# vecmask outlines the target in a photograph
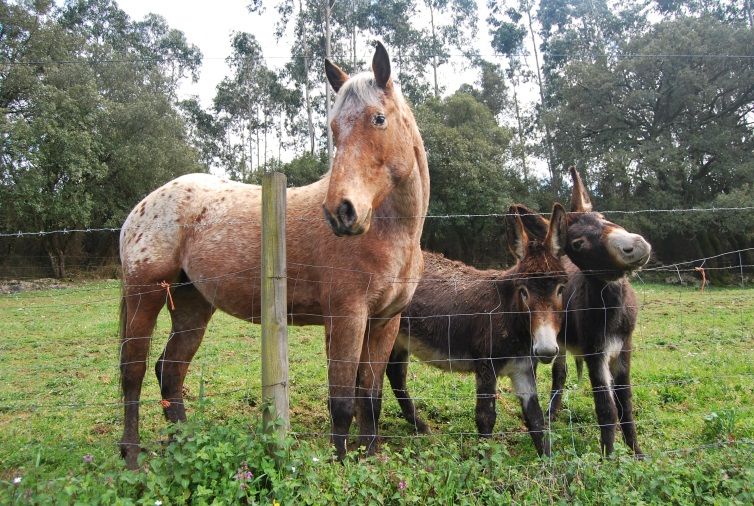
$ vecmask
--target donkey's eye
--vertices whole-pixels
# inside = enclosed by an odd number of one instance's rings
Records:
[[[376,113],[372,118],[372,124],[377,127],[385,127],[386,125],[386,119],[385,115],[381,113]]]
[[[519,295],[522,301],[522,302],[526,303],[528,299],[529,293],[528,295],[528,290],[524,287],[520,287],[519,290]]]
[[[584,243],[584,239],[583,238],[579,238],[572,241],[571,245],[574,251],[580,251],[583,247]]]
[[[562,284],[558,286],[556,290],[556,296],[560,298],[561,297],[563,296],[564,290],[564,284],[563,286]]]

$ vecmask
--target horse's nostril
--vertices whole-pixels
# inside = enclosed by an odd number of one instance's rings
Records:
[[[338,216],[341,222],[345,227],[349,228],[354,225],[357,219],[357,214],[355,208],[351,202],[346,199],[339,206],[337,210]]]

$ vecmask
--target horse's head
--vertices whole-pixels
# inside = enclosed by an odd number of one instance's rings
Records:
[[[571,210],[567,218],[567,241],[565,252],[574,264],[583,271],[592,273],[604,280],[617,279],[628,273],[638,270],[648,262],[651,252],[651,246],[641,235],[630,233],[620,226],[605,219],[603,215],[593,210],[591,201],[578,171],[572,166],[569,171],[574,183],[571,197]],[[548,222],[524,206],[516,206],[521,215],[527,230],[535,236],[543,235]]]
[[[392,82],[389,57],[384,47],[378,41],[372,64],[372,72],[366,72],[350,77],[329,60],[325,61],[326,76],[337,94],[331,112],[330,123],[336,148],[326,196],[323,206],[324,215],[336,235],[358,235],[368,232],[374,212],[402,179],[412,171],[414,162],[413,144],[405,112],[406,106],[400,92]]]
[[[507,225],[508,246],[518,262],[511,276],[514,284],[513,305],[512,310],[526,318],[522,325],[527,329],[531,340],[532,354],[544,363],[550,363],[559,351],[557,337],[563,321],[563,294],[567,276],[560,259],[564,251],[566,239],[566,212],[560,204],[554,204],[552,215],[544,238],[530,240],[515,206],[511,207],[506,217]]]

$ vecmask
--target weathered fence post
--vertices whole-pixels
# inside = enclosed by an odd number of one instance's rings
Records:
[[[285,233],[286,205],[286,177],[283,173],[274,172],[263,175],[262,182],[262,228],[261,271],[262,381],[262,399],[271,409],[265,409],[263,416],[265,427],[270,427],[281,442],[284,438],[289,427],[288,365],[286,252]],[[271,423],[279,417],[282,423],[273,427]]]

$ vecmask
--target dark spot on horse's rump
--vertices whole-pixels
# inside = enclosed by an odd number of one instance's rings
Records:
[[[143,262],[148,263],[150,261],[149,257],[144,257]]]
[[[144,246],[141,250],[142,253],[146,251],[148,249],[145,247]]]
[[[144,216],[145,212],[145,209],[143,205],[140,210],[140,216]]]
[[[143,233],[140,233],[137,238],[136,237],[135,243],[138,243],[142,237],[143,235]]]
[[[221,200],[221,201],[225,201],[226,199],[226,197],[222,197]]]
[[[177,181],[173,181],[172,185],[176,185],[179,183]]]
[[[186,188],[186,192],[189,193],[193,192],[192,191],[192,188]]]
[[[158,216],[156,213],[154,216],[154,219],[157,219],[158,217]]]

